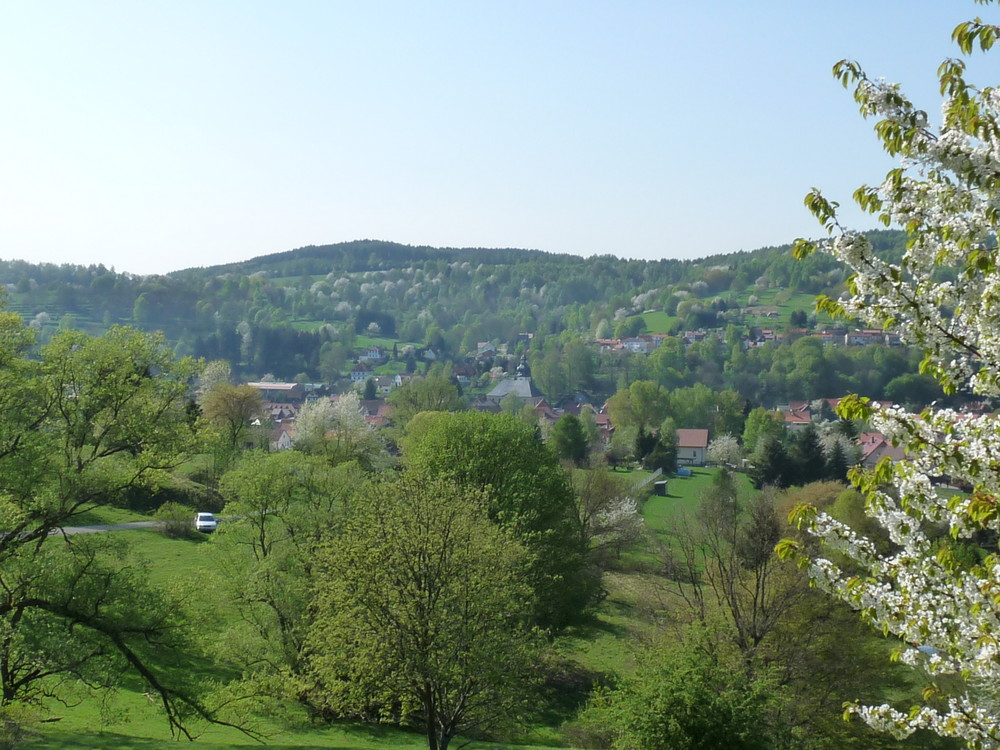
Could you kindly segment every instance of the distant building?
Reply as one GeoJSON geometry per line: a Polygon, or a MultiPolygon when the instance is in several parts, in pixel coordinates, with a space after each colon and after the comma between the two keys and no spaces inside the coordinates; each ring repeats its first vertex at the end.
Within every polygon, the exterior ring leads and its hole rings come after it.
{"type": "Polygon", "coordinates": [[[836,419],[836,409],[841,399],[837,398],[823,398],[810,401],[791,401],[786,405],[779,406],[778,411],[782,413],[786,429],[795,431],[813,422],[836,419]]]}
{"type": "Polygon", "coordinates": [[[651,336],[639,336],[637,337],[623,338],[619,341],[621,347],[635,353],[647,355],[661,344],[663,340],[656,340],[651,336]]]}
{"type": "Polygon", "coordinates": [[[523,355],[514,377],[502,380],[485,396],[488,401],[498,404],[506,396],[513,394],[525,402],[534,401],[542,397],[541,393],[534,385],[531,379],[530,370],[523,355]]]}
{"type": "Polygon", "coordinates": [[[249,382],[246,384],[259,390],[263,401],[279,403],[282,402],[301,402],[304,398],[304,388],[301,384],[297,383],[259,382],[249,382]]]}
{"type": "Polygon", "coordinates": [[[267,416],[272,424],[278,424],[285,422],[294,421],[298,412],[298,405],[286,402],[282,403],[263,402],[262,409],[263,414],[267,416]]]}
{"type": "Polygon", "coordinates": [[[409,381],[415,376],[408,373],[398,373],[393,376],[393,385],[397,388],[402,386],[409,381]]]}
{"type": "Polygon", "coordinates": [[[295,428],[293,424],[284,423],[278,425],[272,430],[270,438],[270,447],[272,451],[281,451],[293,448],[295,428]]]}
{"type": "Polygon", "coordinates": [[[362,349],[358,356],[359,361],[381,363],[388,359],[388,355],[383,347],[379,345],[375,345],[362,349]]]}
{"type": "Polygon", "coordinates": [[[677,429],[677,464],[682,465],[690,465],[701,466],[705,464],[709,430],[705,429],[677,429]]]}
{"type": "Polygon", "coordinates": [[[864,329],[846,333],[844,337],[845,344],[849,346],[863,346],[875,344],[880,344],[888,346],[897,346],[901,345],[901,340],[898,334],[875,329],[864,329]]]}
{"type": "Polygon", "coordinates": [[[861,463],[864,468],[871,469],[884,457],[888,457],[891,461],[896,462],[904,458],[903,448],[895,446],[880,432],[864,432],[859,436],[857,443],[861,452],[861,463]]]}
{"type": "Polygon", "coordinates": [[[363,382],[373,375],[373,370],[369,365],[364,362],[360,362],[351,370],[350,377],[351,382],[363,382]]]}

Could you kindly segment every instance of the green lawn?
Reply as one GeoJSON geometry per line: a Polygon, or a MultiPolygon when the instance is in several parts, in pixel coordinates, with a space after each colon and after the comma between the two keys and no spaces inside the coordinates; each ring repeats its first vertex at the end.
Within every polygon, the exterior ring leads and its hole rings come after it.
{"type": "MultiPolygon", "coordinates": [[[[666,497],[651,495],[644,504],[642,512],[647,525],[653,531],[659,533],[669,531],[674,520],[680,515],[692,512],[697,508],[702,494],[710,485],[719,470],[715,468],[694,467],[691,477],[669,476],[666,497]]],[[[747,474],[733,473],[739,492],[753,492],[752,487],[747,474]]]]}
{"type": "MultiPolygon", "coordinates": [[[[104,750],[166,750],[177,747],[177,740],[171,737],[165,722],[154,705],[142,696],[126,696],[120,701],[121,723],[108,723],[101,729],[94,728],[105,724],[96,705],[60,711],[61,718],[55,723],[37,725],[21,748],[36,750],[77,750],[82,747],[104,750]]],[[[295,726],[265,718],[255,729],[261,733],[264,741],[260,742],[235,729],[225,727],[199,726],[198,746],[231,750],[266,747],[281,750],[296,748],[336,750],[387,750],[391,748],[412,749],[426,748],[427,742],[423,735],[386,726],[362,725],[347,722],[327,725],[314,725],[304,719],[295,726]]],[[[541,750],[549,745],[473,742],[464,746],[472,750],[499,750],[516,747],[522,750],[541,750]]],[[[463,745],[456,739],[454,746],[463,745]]]]}
{"type": "Polygon", "coordinates": [[[146,521],[151,520],[149,516],[127,509],[108,506],[100,506],[73,518],[71,526],[86,526],[108,524],[117,524],[138,521],[146,521]]]}
{"type": "Polygon", "coordinates": [[[653,333],[666,334],[675,328],[680,319],[674,316],[671,316],[662,311],[644,312],[641,316],[644,320],[647,333],[653,333]]]}
{"type": "MultiPolygon", "coordinates": [[[[264,742],[259,742],[234,729],[222,727],[207,727],[198,737],[197,746],[234,750],[266,747],[278,750],[291,750],[295,748],[337,750],[387,750],[391,748],[427,748],[426,738],[419,734],[388,727],[347,724],[314,726],[303,723],[300,727],[282,728],[273,724],[261,726],[264,742]]],[[[73,750],[81,748],[92,748],[104,750],[167,750],[178,746],[165,727],[165,723],[152,706],[143,706],[149,701],[141,697],[129,707],[128,724],[112,726],[100,731],[92,729],[100,721],[97,712],[77,712],[62,719],[57,724],[47,725],[19,747],[41,750],[73,750]]],[[[515,745],[475,742],[464,746],[472,750],[499,750],[515,745]]],[[[516,745],[523,750],[539,750],[546,746],[516,745]]]]}
{"type": "Polygon", "coordinates": [[[295,319],[289,322],[290,327],[297,331],[311,332],[316,330],[326,323],[323,321],[300,319],[295,319]]]}
{"type": "Polygon", "coordinates": [[[406,373],[406,364],[404,361],[394,360],[375,367],[374,372],[377,375],[391,375],[406,373]]]}
{"type": "Polygon", "coordinates": [[[762,291],[749,290],[736,296],[739,304],[744,307],[749,305],[749,296],[754,295],[759,299],[754,306],[774,306],[778,308],[778,317],[772,317],[745,315],[742,320],[743,325],[782,330],[789,326],[789,317],[793,311],[800,310],[816,318],[817,328],[822,328],[830,325],[835,321],[825,313],[816,312],[815,307],[816,295],[809,293],[801,293],[773,288],[762,291]]]}

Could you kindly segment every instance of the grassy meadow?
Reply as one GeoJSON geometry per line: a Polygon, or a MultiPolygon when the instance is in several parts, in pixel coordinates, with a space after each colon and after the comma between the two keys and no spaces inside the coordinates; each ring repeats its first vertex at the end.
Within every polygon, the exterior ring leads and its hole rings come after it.
{"type": "MultiPolygon", "coordinates": [[[[700,492],[713,481],[714,469],[694,469],[692,477],[671,477],[667,497],[650,496],[643,509],[650,537],[631,550],[624,551],[604,581],[607,594],[591,623],[560,636],[554,649],[563,669],[558,682],[549,686],[546,711],[515,745],[474,742],[464,746],[474,750],[516,747],[528,750],[569,745],[560,727],[574,718],[593,684],[606,683],[611,675],[631,670],[636,645],[653,639],[663,626],[665,580],[658,575],[656,552],[661,539],[678,515],[696,509],[700,492]]],[[[103,748],[109,750],[158,750],[176,746],[157,706],[139,692],[123,689],[106,704],[90,699],[71,706],[55,704],[31,728],[31,734],[20,747],[42,750],[67,750],[71,748],[103,748]]],[[[197,616],[199,626],[207,633],[215,632],[236,613],[229,609],[218,578],[213,574],[217,549],[210,536],[198,535],[189,539],[172,539],[155,530],[126,531],[138,557],[147,562],[153,582],[182,593],[197,616]]],[[[255,727],[269,747],[356,750],[427,747],[423,735],[389,727],[343,723],[319,726],[296,715],[261,717],[255,727]]],[[[196,725],[199,746],[230,749],[258,747],[262,744],[232,728],[196,725]]],[[[135,513],[103,508],[87,517],[87,523],[115,523],[143,518],[135,513]]],[[[634,484],[649,476],[647,472],[615,472],[621,479],[634,484]]],[[[231,675],[197,675],[224,679],[231,675]]],[[[195,664],[190,667],[197,674],[201,665],[195,664]]]]}

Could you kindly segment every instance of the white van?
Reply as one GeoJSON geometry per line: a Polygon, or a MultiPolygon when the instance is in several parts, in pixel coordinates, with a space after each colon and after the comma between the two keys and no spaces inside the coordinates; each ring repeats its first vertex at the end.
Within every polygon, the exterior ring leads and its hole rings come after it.
{"type": "Polygon", "coordinates": [[[213,514],[209,512],[198,512],[195,519],[195,527],[197,531],[208,533],[215,531],[217,528],[217,521],[213,514]]]}

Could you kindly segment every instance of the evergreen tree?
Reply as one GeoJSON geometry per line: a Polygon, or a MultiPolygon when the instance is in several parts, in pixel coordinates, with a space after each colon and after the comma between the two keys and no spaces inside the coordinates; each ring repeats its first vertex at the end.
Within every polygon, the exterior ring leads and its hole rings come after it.
{"type": "Polygon", "coordinates": [[[828,479],[832,481],[845,482],[849,468],[847,459],[840,441],[836,441],[833,445],[827,463],[826,471],[828,479]]]}
{"type": "Polygon", "coordinates": [[[657,436],[652,433],[647,433],[644,427],[640,425],[636,436],[634,452],[637,460],[642,461],[650,454],[657,444],[658,440],[657,436]]]}
{"type": "Polygon", "coordinates": [[[820,481],[829,476],[825,458],[816,428],[811,422],[798,436],[795,442],[792,466],[793,471],[786,477],[788,485],[804,485],[816,481],[820,481]]]}
{"type": "Polygon", "coordinates": [[[753,466],[748,473],[756,489],[760,489],[766,486],[784,487],[788,486],[788,476],[789,458],[782,441],[773,436],[766,436],[760,442],[753,456],[753,466]]]}
{"type": "Polygon", "coordinates": [[[552,428],[551,437],[552,443],[557,455],[562,459],[571,461],[578,466],[583,465],[587,457],[589,446],[580,419],[572,414],[564,414],[552,428]]]}
{"type": "Polygon", "coordinates": [[[661,426],[658,438],[652,449],[643,461],[644,468],[651,470],[659,469],[665,474],[673,474],[677,468],[678,443],[676,426],[672,419],[666,418],[661,426]]]}

